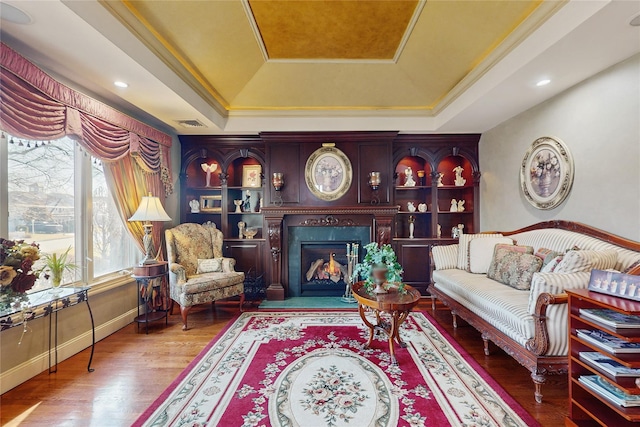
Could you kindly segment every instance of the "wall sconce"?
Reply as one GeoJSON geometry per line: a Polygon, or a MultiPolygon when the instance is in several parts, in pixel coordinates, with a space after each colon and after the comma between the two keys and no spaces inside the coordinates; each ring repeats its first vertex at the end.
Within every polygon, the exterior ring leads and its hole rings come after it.
{"type": "Polygon", "coordinates": [[[274,198],[273,202],[275,206],[282,206],[283,202],[282,196],[280,191],[284,186],[284,177],[283,173],[275,172],[272,175],[272,184],[276,192],[274,198]]]}
{"type": "Polygon", "coordinates": [[[380,172],[374,171],[369,173],[369,185],[373,191],[378,190],[381,180],[380,176],[380,172]]]}
{"type": "Polygon", "coordinates": [[[369,173],[368,183],[372,191],[372,198],[371,203],[372,205],[379,204],[380,201],[378,191],[381,182],[380,171],[373,171],[369,173]]]}

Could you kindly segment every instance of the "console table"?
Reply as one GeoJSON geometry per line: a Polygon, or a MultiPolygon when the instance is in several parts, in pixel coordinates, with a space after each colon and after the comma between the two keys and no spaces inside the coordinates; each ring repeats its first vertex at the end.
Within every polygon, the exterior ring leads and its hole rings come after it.
{"type": "Polygon", "coordinates": [[[159,289],[162,285],[163,281],[167,279],[168,271],[168,262],[164,261],[159,261],[152,264],[146,264],[134,267],[132,276],[137,282],[139,286],[139,295],[144,305],[144,314],[140,314],[140,304],[138,304],[138,314],[134,321],[138,323],[138,328],[140,323],[144,323],[146,332],[148,335],[148,323],[165,318],[165,324],[168,325],[168,311],[160,310],[150,311],[149,303],[152,299],[154,294],[154,289],[159,289]]]}
{"type": "Polygon", "coordinates": [[[63,287],[58,289],[55,293],[50,289],[32,293],[28,295],[28,308],[22,311],[12,310],[0,312],[0,330],[4,330],[23,325],[26,333],[27,322],[42,317],[49,317],[49,373],[57,372],[58,356],[57,350],[58,344],[58,312],[66,308],[85,302],[87,307],[91,323],[92,339],[91,352],[87,368],[89,373],[94,371],[91,365],[95,347],[95,326],[91,308],[89,304],[88,293],[89,287],[63,287]],[[53,351],[54,362],[52,365],[52,352],[53,351]]]}

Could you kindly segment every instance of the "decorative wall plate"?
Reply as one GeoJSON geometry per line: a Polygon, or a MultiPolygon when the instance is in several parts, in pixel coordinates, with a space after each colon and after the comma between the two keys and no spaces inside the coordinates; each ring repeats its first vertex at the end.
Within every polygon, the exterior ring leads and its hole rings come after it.
{"type": "Polygon", "coordinates": [[[305,170],[305,179],[307,186],[313,195],[322,200],[331,201],[336,200],[343,196],[349,190],[352,179],[352,167],[350,162],[346,155],[340,150],[331,145],[327,144],[313,152],[309,157],[306,163],[305,170]]]}
{"type": "Polygon", "coordinates": [[[526,199],[534,206],[539,209],[553,209],[563,202],[571,190],[574,174],[574,165],[572,157],[565,143],[556,137],[542,137],[535,140],[525,155],[521,165],[520,176],[520,184],[526,199]]]}

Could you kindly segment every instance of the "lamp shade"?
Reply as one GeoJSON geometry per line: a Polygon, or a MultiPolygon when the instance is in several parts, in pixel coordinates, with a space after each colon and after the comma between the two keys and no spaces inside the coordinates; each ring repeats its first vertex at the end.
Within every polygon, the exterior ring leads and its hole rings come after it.
{"type": "Polygon", "coordinates": [[[143,196],[139,206],[135,213],[127,221],[172,221],[164,209],[158,197],[153,197],[150,192],[149,196],[143,196]]]}

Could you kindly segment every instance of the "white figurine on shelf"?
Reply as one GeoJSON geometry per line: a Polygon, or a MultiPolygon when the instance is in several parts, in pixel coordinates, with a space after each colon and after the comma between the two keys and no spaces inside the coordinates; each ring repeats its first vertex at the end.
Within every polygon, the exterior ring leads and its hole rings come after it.
{"type": "Polygon", "coordinates": [[[407,205],[407,210],[410,212],[415,212],[416,210],[416,208],[414,202],[408,202],[407,205]]]}
{"type": "Polygon", "coordinates": [[[410,216],[409,217],[409,238],[412,239],[414,238],[415,217],[412,215],[410,216]]]}
{"type": "Polygon", "coordinates": [[[464,169],[460,166],[456,166],[453,170],[454,173],[455,171],[455,180],[454,182],[455,186],[464,186],[467,180],[462,177],[462,173],[464,169]]]}
{"type": "Polygon", "coordinates": [[[437,238],[441,238],[442,234],[442,229],[440,224],[437,224],[437,238]]]}
{"type": "Polygon", "coordinates": [[[418,211],[423,213],[426,212],[427,212],[428,208],[426,203],[420,203],[418,206],[418,211]]]}
{"type": "Polygon", "coordinates": [[[413,177],[412,169],[411,167],[407,167],[404,172],[405,174],[405,181],[404,186],[407,187],[413,187],[417,184],[416,183],[413,177]]]}
{"type": "Polygon", "coordinates": [[[246,224],[245,222],[241,221],[239,223],[238,221],[239,237],[241,239],[245,238],[244,237],[244,231],[246,224]]]}
{"type": "Polygon", "coordinates": [[[194,199],[189,202],[190,209],[191,207],[191,213],[199,213],[200,211],[200,205],[198,200],[194,199]]]}
{"type": "Polygon", "coordinates": [[[246,190],[246,196],[243,203],[243,212],[252,212],[251,203],[251,199],[250,201],[251,195],[251,194],[250,190],[246,190]]]}
{"type": "Polygon", "coordinates": [[[444,185],[442,181],[445,173],[439,172],[437,178],[437,187],[442,187],[444,185]]]}
{"type": "Polygon", "coordinates": [[[450,212],[458,212],[458,203],[456,199],[452,199],[451,201],[450,212]]]}
{"type": "Polygon", "coordinates": [[[207,173],[206,174],[206,187],[209,187],[210,185],[211,174],[217,169],[218,165],[215,163],[210,164],[204,163],[202,163],[201,166],[202,170],[207,173]]]}
{"type": "Polygon", "coordinates": [[[457,206],[457,211],[459,212],[463,212],[465,210],[464,206],[465,202],[466,201],[462,199],[458,201],[457,206]]]}

